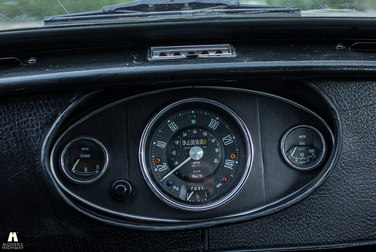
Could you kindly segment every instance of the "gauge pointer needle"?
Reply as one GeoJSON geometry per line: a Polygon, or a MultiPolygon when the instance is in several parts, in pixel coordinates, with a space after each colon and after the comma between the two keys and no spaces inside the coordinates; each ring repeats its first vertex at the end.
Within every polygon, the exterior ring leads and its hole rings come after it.
{"type": "Polygon", "coordinates": [[[193,158],[189,157],[179,165],[176,167],[162,178],[161,181],[162,181],[172,174],[173,173],[184,165],[193,158]]]}
{"type": "Polygon", "coordinates": [[[298,147],[295,147],[292,154],[291,155],[292,158],[294,154],[297,148],[298,147]]]}
{"type": "Polygon", "coordinates": [[[80,160],[79,158],[74,165],[72,169],[72,173],[74,171],[80,160]]]}
{"type": "Polygon", "coordinates": [[[190,199],[194,192],[193,190],[188,197],[187,200],[188,201],[190,199]]]}

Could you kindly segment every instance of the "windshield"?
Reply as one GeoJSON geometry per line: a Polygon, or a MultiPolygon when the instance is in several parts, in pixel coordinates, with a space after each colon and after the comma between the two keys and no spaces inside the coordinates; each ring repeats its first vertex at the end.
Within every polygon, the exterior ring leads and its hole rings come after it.
{"type": "MultiPolygon", "coordinates": [[[[98,0],[88,1],[66,0],[0,0],[0,9],[2,10],[0,14],[0,30],[5,29],[24,28],[29,27],[44,26],[43,18],[47,16],[51,16],[68,14],[92,11],[102,10],[104,6],[113,5],[131,1],[123,0],[98,0]]],[[[327,17],[333,17],[337,18],[346,17],[376,17],[376,0],[239,0],[240,5],[244,4],[280,6],[291,6],[300,8],[302,15],[298,18],[327,17]]],[[[225,17],[222,12],[223,19],[225,17]]]]}

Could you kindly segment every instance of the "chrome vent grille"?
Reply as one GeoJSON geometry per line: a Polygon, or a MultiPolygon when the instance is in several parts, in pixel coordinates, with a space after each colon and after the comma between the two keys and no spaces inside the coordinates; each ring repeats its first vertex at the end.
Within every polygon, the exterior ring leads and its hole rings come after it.
{"type": "Polygon", "coordinates": [[[217,45],[204,45],[182,46],[174,46],[152,47],[149,48],[149,60],[162,60],[175,59],[198,58],[204,58],[235,57],[236,55],[235,51],[232,45],[228,44],[221,44],[217,45]]]}

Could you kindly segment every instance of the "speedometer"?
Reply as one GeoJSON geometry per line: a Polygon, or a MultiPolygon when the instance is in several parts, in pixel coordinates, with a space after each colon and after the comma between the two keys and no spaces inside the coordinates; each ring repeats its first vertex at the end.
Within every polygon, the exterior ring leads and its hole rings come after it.
{"type": "Polygon", "coordinates": [[[212,209],[228,202],[241,190],[249,175],[251,167],[253,151],[251,137],[245,124],[237,114],[225,105],[212,100],[197,98],[193,98],[176,102],[163,109],[153,117],[146,127],[141,138],[139,156],[143,176],[151,189],[161,200],[169,205],[179,209],[191,211],[200,211],[212,209]]]}

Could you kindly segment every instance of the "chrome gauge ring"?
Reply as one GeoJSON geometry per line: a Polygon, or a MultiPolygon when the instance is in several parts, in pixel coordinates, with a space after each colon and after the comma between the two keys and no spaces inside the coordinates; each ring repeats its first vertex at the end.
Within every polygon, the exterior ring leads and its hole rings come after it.
{"type": "Polygon", "coordinates": [[[147,125],[141,138],[139,150],[139,157],[142,173],[151,190],[165,203],[176,208],[189,211],[201,211],[216,208],[228,202],[241,190],[249,175],[251,168],[253,153],[252,140],[246,125],[236,113],[226,106],[213,100],[198,98],[192,98],[173,103],[156,114],[147,125]]]}
{"type": "Polygon", "coordinates": [[[101,142],[94,138],[85,136],[82,136],[77,138],[70,141],[64,148],[60,156],[60,167],[63,173],[71,182],[79,184],[87,184],[92,183],[98,180],[105,172],[107,168],[108,160],[108,154],[106,149],[101,142]]]}
{"type": "Polygon", "coordinates": [[[307,171],[312,170],[320,166],[324,159],[326,155],[327,149],[326,143],[324,138],[320,131],[313,127],[308,125],[301,125],[294,127],[287,131],[282,138],[281,143],[281,152],[286,162],[293,168],[300,170],[307,171]]]}

